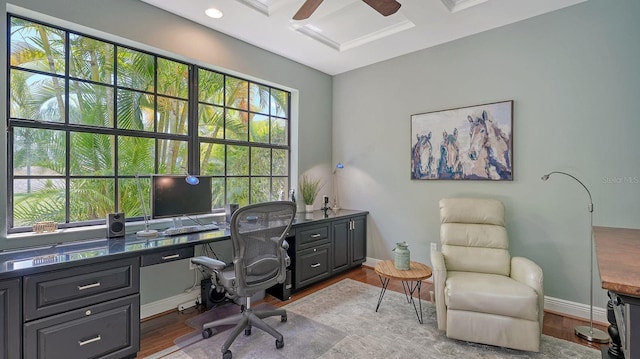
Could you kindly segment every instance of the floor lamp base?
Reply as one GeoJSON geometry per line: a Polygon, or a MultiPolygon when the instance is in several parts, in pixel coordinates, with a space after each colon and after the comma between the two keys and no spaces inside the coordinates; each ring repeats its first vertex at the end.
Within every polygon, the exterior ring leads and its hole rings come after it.
{"type": "Polygon", "coordinates": [[[590,326],[577,326],[574,331],[577,336],[586,340],[590,342],[601,343],[608,343],[610,339],[608,334],[600,330],[595,328],[591,328],[590,326]]]}

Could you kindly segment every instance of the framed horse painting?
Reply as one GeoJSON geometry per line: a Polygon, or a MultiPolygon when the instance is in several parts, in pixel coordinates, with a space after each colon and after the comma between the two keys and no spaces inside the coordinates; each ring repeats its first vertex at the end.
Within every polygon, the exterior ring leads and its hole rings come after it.
{"type": "Polygon", "coordinates": [[[513,100],[446,110],[411,115],[411,179],[422,180],[513,180],[513,149],[512,145],[513,109],[513,100]]]}

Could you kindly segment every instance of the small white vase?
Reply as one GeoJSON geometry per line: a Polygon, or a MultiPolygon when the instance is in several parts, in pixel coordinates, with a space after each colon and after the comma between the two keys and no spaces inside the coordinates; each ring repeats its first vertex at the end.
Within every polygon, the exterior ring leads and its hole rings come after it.
{"type": "Polygon", "coordinates": [[[313,205],[311,204],[306,204],[305,207],[305,213],[306,211],[308,213],[313,212],[314,208],[313,210],[313,205]]]}

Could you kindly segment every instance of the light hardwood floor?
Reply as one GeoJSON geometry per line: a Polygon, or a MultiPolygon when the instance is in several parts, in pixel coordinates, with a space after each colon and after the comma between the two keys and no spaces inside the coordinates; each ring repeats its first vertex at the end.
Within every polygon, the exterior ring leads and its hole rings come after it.
{"type": "MultiPolygon", "coordinates": [[[[184,323],[186,320],[201,313],[200,309],[192,308],[182,312],[172,311],[146,319],[141,324],[141,349],[138,353],[138,358],[143,358],[151,354],[161,351],[174,345],[174,339],[195,330],[184,323]]],[[[371,267],[362,266],[313,285],[293,294],[290,301],[281,301],[267,294],[263,300],[275,306],[282,306],[301,298],[346,278],[381,287],[380,280],[371,267]]],[[[573,328],[578,325],[584,325],[589,323],[580,319],[569,317],[546,311],[544,319],[543,330],[544,334],[577,343],[597,349],[604,345],[592,344],[575,336],[573,328]]],[[[401,282],[392,280],[387,289],[402,292],[401,282]]],[[[433,288],[429,283],[422,286],[422,293],[427,293],[433,288]]],[[[599,329],[606,331],[606,327],[593,324],[599,329]]]]}

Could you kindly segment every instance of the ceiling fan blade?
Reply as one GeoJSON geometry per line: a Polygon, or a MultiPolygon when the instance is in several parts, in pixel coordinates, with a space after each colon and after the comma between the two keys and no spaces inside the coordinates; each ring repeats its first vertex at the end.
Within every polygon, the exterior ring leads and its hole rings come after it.
{"type": "Polygon", "coordinates": [[[367,4],[384,16],[388,16],[393,14],[397,12],[401,5],[400,3],[394,0],[362,0],[367,4]]]}
{"type": "Polygon", "coordinates": [[[293,17],[294,20],[303,20],[309,18],[318,7],[323,1],[324,0],[306,0],[305,2],[293,17]]]}

